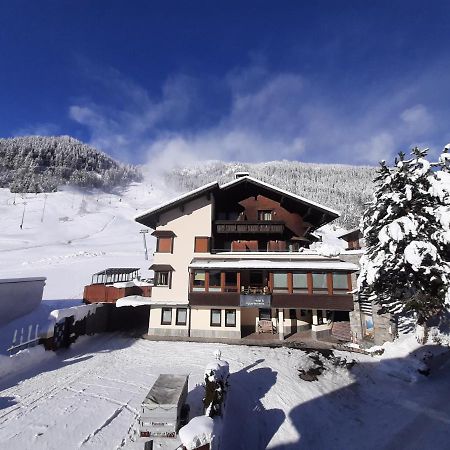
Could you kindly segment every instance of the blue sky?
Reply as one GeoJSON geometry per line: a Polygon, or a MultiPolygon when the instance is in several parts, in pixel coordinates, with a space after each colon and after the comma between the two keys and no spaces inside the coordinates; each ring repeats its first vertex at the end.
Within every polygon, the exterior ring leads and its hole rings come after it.
{"type": "Polygon", "coordinates": [[[68,134],[90,143],[123,161],[136,163],[183,164],[202,159],[261,161],[278,159],[355,164],[373,164],[382,159],[392,160],[394,154],[415,145],[431,147],[433,156],[450,140],[449,110],[450,90],[450,2],[446,1],[254,1],[125,1],[49,0],[31,1],[16,0],[0,3],[0,137],[30,134],[68,134]]]}

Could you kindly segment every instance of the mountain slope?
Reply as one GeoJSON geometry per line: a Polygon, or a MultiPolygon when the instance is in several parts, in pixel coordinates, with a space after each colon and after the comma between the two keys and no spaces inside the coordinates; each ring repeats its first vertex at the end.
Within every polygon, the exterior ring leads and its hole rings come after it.
{"type": "Polygon", "coordinates": [[[375,175],[375,167],[329,164],[313,164],[291,161],[276,161],[261,163],[228,163],[213,161],[205,164],[181,169],[175,169],[166,173],[165,178],[167,184],[180,191],[185,192],[196,188],[202,185],[216,180],[222,183],[232,180],[236,171],[248,171],[250,175],[263,181],[292,192],[340,211],[341,217],[334,222],[346,228],[351,228],[357,225],[364,209],[364,204],[370,200],[374,186],[372,182],[375,175]]]}
{"type": "Polygon", "coordinates": [[[125,185],[132,181],[139,181],[141,176],[137,168],[132,166],[121,164],[102,152],[69,136],[48,137],[38,136],[28,136],[5,139],[0,139],[0,187],[8,187],[14,192],[49,192],[57,190],[57,187],[65,184],[107,190],[120,185],[125,185]]]}

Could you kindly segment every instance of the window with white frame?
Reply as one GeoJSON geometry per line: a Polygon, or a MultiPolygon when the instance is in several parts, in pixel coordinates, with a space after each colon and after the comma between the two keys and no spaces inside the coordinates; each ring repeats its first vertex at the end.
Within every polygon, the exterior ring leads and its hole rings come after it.
{"type": "Polygon", "coordinates": [[[177,308],[176,311],[176,325],[186,325],[187,321],[187,308],[177,308]]]}
{"type": "Polygon", "coordinates": [[[172,321],[172,308],[162,308],[161,317],[161,324],[164,325],[171,325],[172,321]]]}
{"type": "Polygon", "coordinates": [[[215,327],[220,327],[221,325],[221,310],[219,309],[211,309],[210,324],[210,326],[215,327]]]}
{"type": "Polygon", "coordinates": [[[228,327],[235,327],[236,325],[236,310],[234,309],[229,309],[225,310],[225,326],[228,327]]]}

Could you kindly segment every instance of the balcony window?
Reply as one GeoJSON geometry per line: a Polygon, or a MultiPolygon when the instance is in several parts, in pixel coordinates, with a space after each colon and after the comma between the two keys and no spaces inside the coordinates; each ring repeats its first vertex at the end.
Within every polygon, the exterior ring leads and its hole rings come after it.
{"type": "Polygon", "coordinates": [[[296,293],[308,293],[307,277],[307,273],[293,273],[293,292],[296,293]]]}
{"type": "Polygon", "coordinates": [[[219,271],[210,271],[209,274],[209,292],[220,292],[221,290],[221,272],[219,271]]]}
{"type": "Polygon", "coordinates": [[[225,326],[228,327],[235,327],[236,325],[236,310],[234,309],[230,310],[225,310],[225,326]]]}
{"type": "Polygon", "coordinates": [[[277,272],[273,274],[273,292],[277,292],[286,293],[288,292],[288,284],[287,273],[285,272],[277,272]]]}
{"type": "Polygon", "coordinates": [[[225,291],[228,292],[237,292],[237,272],[225,272],[225,291]]]}
{"type": "Polygon", "coordinates": [[[211,309],[210,324],[211,327],[220,327],[221,325],[221,310],[219,309],[211,309]]]}
{"type": "Polygon", "coordinates": [[[198,292],[205,291],[205,271],[203,270],[195,270],[193,276],[193,291],[195,292],[200,291],[198,292]]]}
{"type": "Polygon", "coordinates": [[[187,308],[177,308],[176,311],[176,325],[186,325],[187,321],[187,308]]]}
{"type": "Polygon", "coordinates": [[[347,273],[333,273],[333,293],[336,294],[345,294],[349,291],[348,284],[348,278],[347,273]]]}
{"type": "Polygon", "coordinates": [[[170,308],[162,308],[161,319],[161,325],[171,325],[172,319],[172,309],[170,308]]]}
{"type": "Polygon", "coordinates": [[[261,221],[270,221],[272,220],[272,216],[273,214],[271,210],[259,210],[258,213],[258,220],[261,221]]]}
{"type": "Polygon", "coordinates": [[[314,273],[312,274],[313,284],[313,292],[316,293],[324,293],[328,292],[327,275],[327,273],[314,273]]]}

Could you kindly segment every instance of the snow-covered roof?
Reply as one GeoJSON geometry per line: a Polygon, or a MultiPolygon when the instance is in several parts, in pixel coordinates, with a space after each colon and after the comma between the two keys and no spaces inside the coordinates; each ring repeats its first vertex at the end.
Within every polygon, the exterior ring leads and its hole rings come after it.
{"type": "Polygon", "coordinates": [[[267,183],[247,175],[233,180],[220,186],[217,182],[213,182],[200,187],[170,200],[135,216],[134,220],[147,226],[156,227],[155,216],[185,203],[209,192],[216,190],[221,191],[225,191],[239,184],[248,182],[274,192],[282,196],[316,209],[329,216],[328,222],[340,216],[339,212],[328,207],[267,183]]]}
{"type": "Polygon", "coordinates": [[[46,277],[27,277],[25,278],[16,278],[0,279],[0,283],[18,283],[29,282],[42,281],[46,281],[46,277]]]}
{"type": "Polygon", "coordinates": [[[262,269],[280,270],[284,269],[297,270],[335,270],[356,271],[360,269],[357,265],[337,259],[331,258],[320,260],[315,259],[295,260],[253,260],[247,259],[237,260],[195,259],[190,263],[189,268],[194,269],[262,269]]]}
{"type": "Polygon", "coordinates": [[[157,206],[137,215],[133,217],[135,221],[140,222],[139,219],[143,219],[147,216],[153,214],[162,210],[167,210],[169,206],[174,206],[179,203],[184,202],[196,197],[206,191],[208,191],[212,188],[219,186],[218,182],[212,182],[198,188],[174,198],[157,206]]]}

